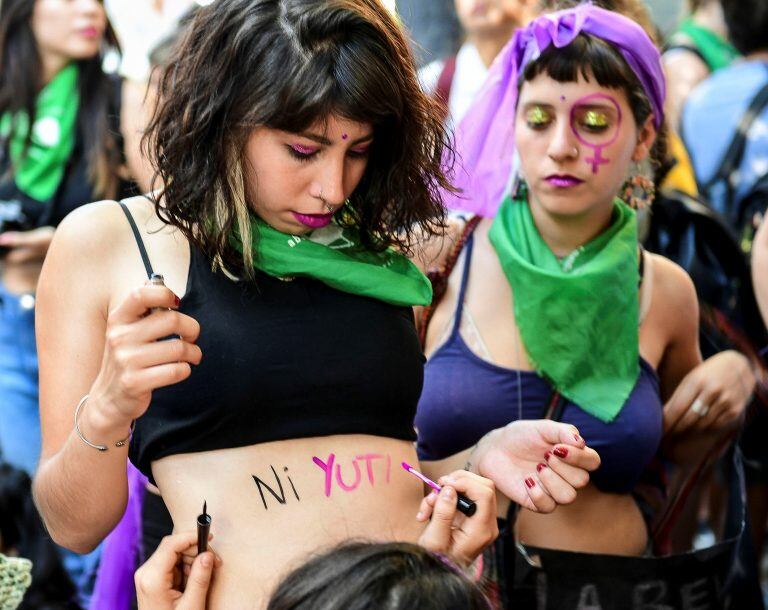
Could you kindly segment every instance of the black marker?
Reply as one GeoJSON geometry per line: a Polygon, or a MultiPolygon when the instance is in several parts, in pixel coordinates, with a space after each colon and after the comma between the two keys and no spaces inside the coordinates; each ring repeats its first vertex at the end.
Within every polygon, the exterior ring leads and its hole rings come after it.
{"type": "Polygon", "coordinates": [[[204,501],[203,512],[197,518],[197,530],[198,538],[197,547],[198,555],[207,551],[208,545],[208,540],[210,531],[210,527],[212,520],[211,516],[207,514],[207,502],[204,501]]]}

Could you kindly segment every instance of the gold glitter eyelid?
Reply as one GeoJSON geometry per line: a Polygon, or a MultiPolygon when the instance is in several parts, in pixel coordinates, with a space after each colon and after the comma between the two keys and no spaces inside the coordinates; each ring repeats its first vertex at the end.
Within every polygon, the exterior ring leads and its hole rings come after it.
{"type": "Polygon", "coordinates": [[[599,111],[593,110],[589,110],[584,113],[582,123],[590,127],[608,127],[608,118],[607,114],[599,111]]]}
{"type": "Polygon", "coordinates": [[[540,106],[536,106],[527,110],[526,117],[527,121],[533,124],[542,124],[548,121],[550,117],[548,112],[540,106]]]}

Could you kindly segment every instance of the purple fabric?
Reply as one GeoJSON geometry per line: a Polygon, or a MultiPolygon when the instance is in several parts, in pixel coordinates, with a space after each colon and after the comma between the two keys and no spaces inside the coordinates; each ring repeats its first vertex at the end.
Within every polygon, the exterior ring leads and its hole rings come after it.
{"type": "Polygon", "coordinates": [[[135,591],[134,582],[134,575],[140,555],[141,535],[141,510],[147,479],[128,461],[128,501],[125,513],[121,520],[105,540],[93,595],[89,606],[89,610],[130,610],[135,591]]]}
{"type": "Polygon", "coordinates": [[[540,16],[524,28],[518,30],[494,62],[484,85],[472,106],[456,130],[456,163],[453,184],[460,189],[459,193],[443,192],[443,203],[450,209],[464,210],[487,217],[494,217],[505,195],[505,188],[510,181],[514,151],[514,125],[517,97],[517,85],[520,72],[526,64],[538,58],[543,51],[551,45],[561,49],[571,43],[579,33],[587,33],[609,42],[621,53],[644,87],[653,108],[655,124],[658,130],[663,121],[663,108],[666,90],[659,51],[640,25],[622,15],[587,4],[574,8],[540,16]]]}

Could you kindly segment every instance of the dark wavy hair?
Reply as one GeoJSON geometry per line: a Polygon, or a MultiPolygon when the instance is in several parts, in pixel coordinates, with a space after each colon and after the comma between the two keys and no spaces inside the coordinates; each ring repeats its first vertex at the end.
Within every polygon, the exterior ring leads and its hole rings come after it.
{"type": "MultiPolygon", "coordinates": [[[[522,81],[530,81],[543,72],[558,82],[575,82],[580,74],[587,80],[594,78],[601,87],[624,91],[636,123],[639,127],[643,125],[653,111],[646,92],[636,75],[616,48],[600,38],[586,33],[579,33],[568,46],[560,48],[550,45],[537,59],[526,66],[522,76],[522,81]]],[[[667,145],[667,128],[663,122],[650,153],[651,163],[656,174],[665,173],[669,157],[667,145]]]]}
{"type": "Polygon", "coordinates": [[[228,240],[236,228],[246,244],[251,242],[249,211],[243,171],[244,148],[249,135],[258,125],[298,133],[332,114],[354,121],[372,123],[374,134],[368,165],[339,222],[359,228],[364,247],[377,250],[393,245],[408,251],[417,235],[432,235],[442,227],[444,213],[437,188],[451,188],[441,168],[442,151],[450,145],[436,105],[419,87],[409,46],[398,24],[378,0],[219,0],[198,11],[160,82],[160,101],[142,144],[154,167],[153,198],[159,218],[179,229],[191,243],[220,265],[252,274],[252,251],[247,247],[241,255],[228,240]]]}
{"type": "MultiPolygon", "coordinates": [[[[120,136],[111,131],[108,114],[115,84],[102,69],[103,52],[91,58],[78,61],[80,75],[78,84],[80,101],[76,128],[81,137],[88,164],[88,176],[97,196],[110,199],[117,195],[123,162],[120,136]]],[[[30,125],[34,122],[36,100],[42,84],[33,76],[43,74],[41,61],[31,24],[35,0],[0,0],[0,116],[7,112],[25,111],[30,118],[30,125]]],[[[103,46],[105,50],[110,48],[119,53],[119,44],[108,19],[103,46]]],[[[8,147],[7,140],[2,146],[8,147]]]]}
{"type": "Polygon", "coordinates": [[[422,547],[407,543],[377,543],[353,542],[344,544],[326,553],[311,559],[288,575],[280,584],[270,600],[266,610],[431,610],[490,610],[490,605],[480,589],[458,570],[448,559],[434,555],[422,547]]]}

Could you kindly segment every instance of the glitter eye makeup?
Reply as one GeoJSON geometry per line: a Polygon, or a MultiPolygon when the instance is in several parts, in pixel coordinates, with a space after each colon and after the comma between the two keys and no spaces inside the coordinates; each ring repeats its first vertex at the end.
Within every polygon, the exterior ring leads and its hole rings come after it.
{"type": "Polygon", "coordinates": [[[601,131],[609,126],[609,118],[606,112],[598,110],[587,110],[582,116],[580,121],[582,126],[593,131],[601,131]]]}
{"type": "Polygon", "coordinates": [[[305,156],[313,154],[319,150],[317,147],[312,147],[306,146],[299,144],[295,144],[290,147],[295,151],[295,152],[305,156]]]}
{"type": "Polygon", "coordinates": [[[349,153],[353,156],[360,157],[367,155],[370,149],[370,144],[365,144],[365,145],[350,149],[349,153]]]}
{"type": "Polygon", "coordinates": [[[535,129],[545,127],[552,119],[551,115],[544,107],[536,105],[531,107],[526,110],[525,115],[526,122],[528,126],[535,129]]]}
{"type": "Polygon", "coordinates": [[[314,154],[318,152],[319,148],[317,147],[304,146],[304,145],[296,143],[297,144],[288,145],[288,150],[293,157],[300,161],[308,161],[314,154]]]}
{"type": "Polygon", "coordinates": [[[601,165],[607,165],[612,160],[603,155],[606,148],[615,142],[619,135],[622,123],[622,112],[619,103],[611,96],[600,93],[596,93],[577,100],[571,110],[571,129],[578,140],[584,145],[594,150],[594,155],[585,157],[586,163],[592,167],[592,173],[597,174],[601,165]]]}

